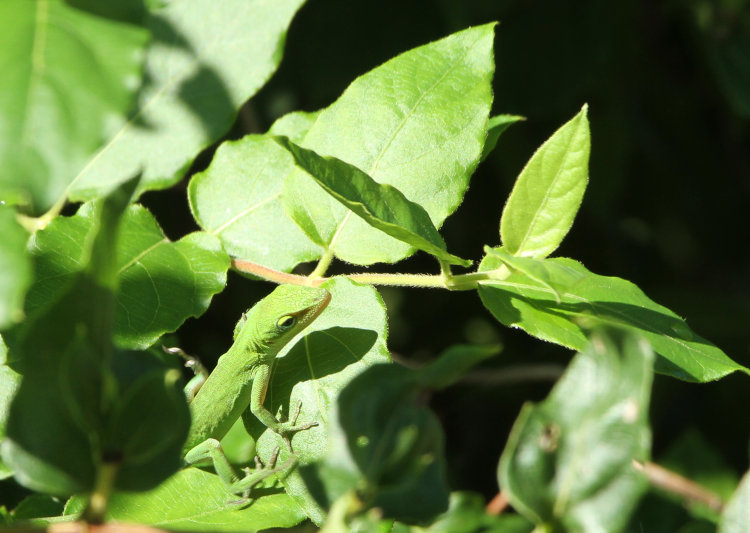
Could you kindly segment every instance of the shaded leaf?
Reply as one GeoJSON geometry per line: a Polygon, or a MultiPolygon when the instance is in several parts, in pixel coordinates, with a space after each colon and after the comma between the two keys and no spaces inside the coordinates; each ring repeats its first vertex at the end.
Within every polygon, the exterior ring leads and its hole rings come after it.
{"type": "Polygon", "coordinates": [[[500,135],[514,123],[525,120],[525,117],[516,115],[502,114],[490,118],[488,124],[488,130],[481,158],[482,161],[485,160],[494,149],[498,141],[500,135]]]}
{"type": "Polygon", "coordinates": [[[373,366],[351,380],[341,393],[331,423],[328,436],[330,447],[325,460],[320,464],[303,470],[303,475],[321,504],[327,508],[348,491],[355,491],[364,509],[378,508],[383,517],[409,523],[427,523],[447,509],[449,493],[445,472],[442,429],[434,414],[419,401],[421,389],[417,373],[397,365],[382,364],[373,366]]]}
{"type": "Polygon", "coordinates": [[[514,256],[545,257],[556,249],[569,230],[581,203],[588,179],[588,163],[590,148],[590,137],[587,116],[587,105],[578,114],[554,133],[532,156],[518,177],[504,208],[500,225],[500,236],[504,247],[514,256]]]}
{"type": "MultiPolygon", "coordinates": [[[[16,392],[20,383],[21,375],[12,369],[7,363],[7,348],[4,343],[2,337],[0,337],[0,441],[4,440],[6,431],[6,424],[10,403],[16,392]]],[[[0,479],[4,479],[12,475],[12,471],[0,458],[0,479]]]]}
{"type": "Polygon", "coordinates": [[[47,306],[39,310],[17,329],[12,346],[14,358],[23,366],[23,378],[9,409],[5,438],[2,443],[2,458],[11,467],[18,481],[30,489],[55,495],[65,495],[92,490],[101,464],[102,451],[98,446],[102,429],[102,414],[109,408],[115,392],[113,378],[108,367],[112,354],[111,336],[115,302],[113,289],[115,272],[106,256],[113,257],[118,223],[136,183],[133,179],[124,185],[127,191],[119,191],[92,206],[91,224],[94,229],[82,240],[81,269],[47,306]]]}
{"type": "MultiPolygon", "coordinates": [[[[491,83],[494,67],[492,53],[494,24],[487,24],[458,32],[445,38],[403,53],[355,80],[335,103],[321,111],[299,145],[325,156],[333,156],[358,168],[378,182],[396,187],[409,200],[423,207],[437,228],[458,207],[481,155],[487,132],[487,124],[492,98],[491,83]]],[[[288,177],[284,190],[284,207],[310,238],[345,261],[357,264],[397,261],[412,254],[414,250],[407,244],[391,238],[367,224],[331,198],[308,176],[299,170],[288,177]]]]}
{"type": "MultiPolygon", "coordinates": [[[[635,331],[648,340],[659,357],[656,362],[656,371],[689,381],[712,381],[738,370],[749,372],[746,368],[734,362],[716,346],[692,332],[686,323],[673,312],[649,299],[637,286],[623,279],[593,274],[578,262],[564,258],[544,259],[549,265],[547,272],[552,276],[562,275],[561,284],[566,284],[572,273],[581,276],[581,280],[560,295],[560,304],[556,300],[554,291],[522,273],[511,274],[507,279],[481,282],[478,291],[483,303],[496,319],[507,326],[521,328],[533,336],[574,349],[581,350],[588,344],[584,327],[593,324],[605,324],[635,331]]],[[[484,271],[498,268],[500,260],[488,255],[479,268],[484,271]]]]}
{"type": "MultiPolygon", "coordinates": [[[[23,195],[37,213],[45,210],[61,198],[66,188],[110,134],[112,123],[123,119],[140,84],[144,48],[149,35],[145,29],[135,24],[104,18],[76,9],[62,0],[31,2],[24,0],[6,0],[0,3],[0,62],[3,66],[3,75],[0,79],[0,175],[0,200],[8,194],[23,195]]],[[[138,172],[137,166],[122,171],[121,182],[138,172]]]]}
{"type": "MultiPolygon", "coordinates": [[[[229,261],[216,238],[204,233],[193,233],[175,242],[169,242],[153,217],[143,206],[133,205],[124,214],[115,258],[119,285],[115,322],[115,336],[118,344],[125,347],[144,348],[156,341],[163,333],[176,330],[189,316],[198,316],[206,310],[213,295],[224,288],[229,261]]],[[[27,313],[32,314],[56,298],[85,263],[83,245],[93,228],[93,207],[85,203],[74,217],[58,217],[44,230],[37,232],[32,242],[31,253],[36,258],[34,283],[29,291],[26,306],[27,313]]]]}
{"type": "Polygon", "coordinates": [[[23,303],[25,295],[31,281],[31,272],[32,266],[26,250],[28,234],[15,220],[16,214],[12,208],[0,205],[0,248],[0,329],[5,329],[13,323],[19,321],[23,315],[23,303]]]}
{"type": "Polygon", "coordinates": [[[500,486],[516,510],[536,524],[567,531],[620,531],[626,526],[631,511],[646,488],[646,481],[632,466],[632,460],[646,461],[650,448],[650,434],[647,419],[652,376],[653,353],[647,343],[629,334],[618,334],[613,338],[597,332],[585,350],[576,355],[565,374],[544,401],[538,404],[527,403],[515,423],[499,464],[498,475],[500,486]]]}
{"type": "Polygon", "coordinates": [[[176,182],[201,150],[225,134],[233,122],[240,105],[257,92],[277,68],[288,25],[304,0],[277,0],[270,2],[259,0],[228,0],[218,3],[208,0],[192,0],[180,2],[170,2],[150,13],[148,26],[152,33],[152,41],[146,52],[146,83],[130,116],[112,127],[109,140],[86,165],[81,167],[69,189],[70,199],[85,200],[96,197],[113,184],[142,169],[143,175],[141,190],[164,188],[176,182]]]}
{"type": "Polygon", "coordinates": [[[489,346],[455,345],[443,351],[439,358],[422,368],[418,370],[419,380],[422,386],[434,389],[441,389],[449,386],[464,376],[467,371],[484,360],[499,353],[501,348],[497,345],[489,346]]]}
{"type": "Polygon", "coordinates": [[[389,185],[381,185],[359,169],[333,157],[322,157],[291,142],[284,137],[273,138],[292,155],[297,165],[304,169],[312,178],[332,196],[374,228],[452,264],[467,266],[472,263],[447,252],[445,243],[422,206],[409,201],[398,189],[389,185]]]}

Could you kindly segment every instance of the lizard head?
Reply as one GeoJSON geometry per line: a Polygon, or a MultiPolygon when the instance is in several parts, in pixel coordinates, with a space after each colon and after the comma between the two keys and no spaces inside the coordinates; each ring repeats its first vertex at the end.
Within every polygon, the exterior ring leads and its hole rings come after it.
{"type": "Polygon", "coordinates": [[[234,336],[235,342],[242,341],[241,337],[246,337],[256,343],[260,344],[259,348],[270,354],[276,354],[289,340],[315,320],[330,302],[331,296],[327,289],[294,285],[280,285],[243,315],[235,328],[234,336]]]}

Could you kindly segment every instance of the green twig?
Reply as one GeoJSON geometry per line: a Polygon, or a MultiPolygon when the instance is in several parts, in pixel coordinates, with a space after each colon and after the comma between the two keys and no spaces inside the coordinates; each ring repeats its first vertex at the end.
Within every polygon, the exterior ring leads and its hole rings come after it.
{"type": "MultiPolygon", "coordinates": [[[[475,289],[480,281],[503,279],[499,270],[490,271],[446,276],[444,272],[438,275],[414,274],[364,273],[346,274],[345,276],[352,280],[363,284],[385,286],[393,286],[431,288],[439,288],[451,290],[470,290],[475,289]]],[[[328,267],[320,268],[324,264],[325,256],[310,276],[304,276],[286,273],[249,261],[233,258],[232,265],[238,271],[256,276],[272,282],[312,286],[318,286],[329,278],[317,276],[316,271],[324,271],[328,267]]]]}

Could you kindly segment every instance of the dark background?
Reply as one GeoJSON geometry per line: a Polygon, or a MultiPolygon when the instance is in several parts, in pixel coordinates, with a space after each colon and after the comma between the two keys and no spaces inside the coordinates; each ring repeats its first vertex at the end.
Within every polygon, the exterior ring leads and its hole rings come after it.
{"type": "MultiPolygon", "coordinates": [[[[592,139],[589,186],[574,227],[555,255],[574,257],[598,274],[619,276],[637,284],[653,299],[683,316],[697,333],[713,341],[737,362],[750,366],[750,259],[746,215],[750,196],[750,16],[742,0],[609,1],[581,0],[309,0],[291,26],[281,67],[268,85],[244,109],[229,137],[265,131],[276,118],[291,110],[316,110],[333,102],[352,80],[399,53],[475,24],[497,21],[494,113],[511,113],[528,117],[503,134],[495,151],[476,171],[463,204],[442,228],[451,253],[479,260],[484,244],[499,245],[498,222],[507,195],[524,163],[544,140],[588,102],[592,139]]],[[[458,293],[434,290],[392,289],[382,291],[389,308],[390,347],[399,357],[414,361],[428,360],[453,343],[501,341],[505,349],[487,367],[505,369],[520,365],[567,364],[571,352],[502,327],[491,319],[474,292],[458,293]]],[[[711,384],[687,384],[660,375],[655,379],[651,414],[655,457],[657,461],[690,430],[697,430],[707,443],[687,456],[698,465],[717,459],[739,475],[748,468],[750,377],[735,374],[711,384]]],[[[510,427],[524,401],[543,399],[553,382],[513,380],[487,385],[461,384],[430,399],[446,430],[452,487],[477,490],[490,497],[497,491],[495,469],[510,427]]],[[[180,333],[180,342],[194,353],[211,354],[229,343],[234,322],[245,308],[269,288],[233,275],[229,286],[199,321],[189,321],[180,333]]],[[[177,222],[190,219],[187,211],[175,213],[175,204],[185,204],[184,187],[146,195],[144,199],[174,238],[190,231],[177,222]]],[[[419,255],[395,266],[375,265],[369,270],[436,273],[435,262],[419,255]]],[[[672,530],[686,518],[675,515],[662,531],[672,530]]],[[[331,273],[357,271],[344,265],[334,266],[331,273]]],[[[195,164],[198,169],[210,159],[209,153],[195,164]]]]}

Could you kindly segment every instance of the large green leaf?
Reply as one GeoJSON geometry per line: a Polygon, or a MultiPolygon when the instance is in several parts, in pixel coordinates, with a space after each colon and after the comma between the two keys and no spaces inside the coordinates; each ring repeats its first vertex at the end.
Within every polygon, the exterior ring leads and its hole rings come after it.
{"type": "Polygon", "coordinates": [[[313,151],[305,149],[291,142],[285,136],[273,138],[290,153],[298,166],[305,170],[324,190],[372,227],[414,247],[425,251],[448,263],[468,266],[472,263],[447,252],[445,243],[422,206],[410,201],[396,188],[387,184],[380,184],[356,167],[333,157],[320,156],[313,151]]]}
{"type": "MultiPolygon", "coordinates": [[[[378,182],[396,187],[411,201],[423,206],[436,228],[458,207],[482,153],[492,98],[491,81],[494,68],[492,55],[493,23],[468,29],[402,54],[355,80],[335,103],[320,113],[299,144],[324,156],[333,156],[358,168],[378,182]]],[[[304,172],[298,170],[286,180],[283,197],[285,208],[311,239],[346,261],[357,264],[398,261],[414,252],[409,245],[389,237],[357,217],[327,194],[304,172]]]]}
{"type": "MultiPolygon", "coordinates": [[[[187,317],[201,315],[208,306],[213,295],[224,288],[229,261],[216,238],[204,233],[193,233],[175,242],[169,242],[153,217],[143,206],[133,205],[126,209],[115,256],[119,286],[115,321],[115,337],[119,345],[134,348],[144,348],[156,341],[163,333],[176,330],[187,317]]],[[[35,281],[28,294],[26,310],[30,314],[43,307],[65,288],[67,283],[85,263],[81,259],[84,253],[83,243],[92,229],[93,207],[85,203],[74,217],[58,217],[46,228],[35,235],[31,251],[35,258],[35,281]]]]}
{"type": "Polygon", "coordinates": [[[249,135],[240,140],[224,142],[218,149],[209,167],[192,178],[188,189],[191,209],[194,217],[204,230],[219,238],[230,255],[257,262],[269,267],[284,270],[291,270],[296,264],[319,257],[322,249],[308,238],[295,223],[284,213],[281,200],[281,192],[284,178],[295,169],[292,157],[269,137],[249,135]]]}
{"type": "MultiPolygon", "coordinates": [[[[304,519],[304,515],[290,497],[279,491],[268,492],[269,488],[259,488],[266,492],[246,507],[240,508],[231,504],[237,497],[228,492],[222,481],[216,476],[195,468],[188,468],[179,472],[155,489],[141,493],[118,492],[112,496],[104,520],[143,524],[170,530],[205,531],[236,531],[240,532],[257,531],[273,528],[291,527],[304,519]]],[[[83,510],[85,503],[84,498],[75,498],[66,506],[66,514],[76,514],[83,510]]]]}
{"type": "MultiPolygon", "coordinates": [[[[3,0],[0,6],[0,95],[0,200],[10,193],[25,195],[36,211],[44,210],[57,201],[75,176],[112,132],[113,121],[123,120],[140,82],[144,47],[149,33],[137,25],[97,16],[75,8],[63,0],[3,0]]],[[[122,180],[136,173],[123,171],[122,180]]]]}
{"type": "MultiPolygon", "coordinates": [[[[296,433],[291,440],[293,450],[304,465],[321,459],[326,455],[329,413],[343,387],[356,375],[375,363],[389,361],[390,357],[386,347],[386,318],[384,306],[376,290],[371,287],[358,285],[344,278],[334,278],[323,285],[332,293],[332,299],[327,308],[305,331],[302,338],[291,343],[277,360],[264,405],[273,413],[289,413],[300,401],[302,406],[299,422],[318,421],[318,426],[296,433]]],[[[249,413],[244,417],[247,431],[257,440],[257,450],[262,460],[267,461],[275,447],[281,447],[280,465],[287,458],[287,447],[279,436],[266,428],[249,413]]],[[[287,491],[314,522],[320,523],[326,514],[309,492],[296,469],[282,480],[287,491]]]]}
{"type": "Polygon", "coordinates": [[[15,221],[16,215],[12,208],[0,205],[0,248],[0,329],[4,329],[13,323],[19,321],[23,315],[23,303],[26,292],[31,281],[31,261],[26,252],[27,232],[15,221]]]}
{"type": "MultiPolygon", "coordinates": [[[[503,280],[491,280],[480,283],[478,291],[483,303],[498,321],[510,327],[519,327],[533,336],[577,350],[583,349],[587,343],[585,327],[593,322],[606,324],[633,330],[647,339],[657,354],[656,371],[690,381],[708,381],[717,379],[737,370],[749,372],[746,368],[734,362],[716,346],[692,332],[684,320],[668,309],[652,301],[635,285],[623,279],[596,275],[577,262],[566,258],[542,259],[540,267],[549,278],[541,281],[521,272],[516,272],[503,280]],[[559,290],[550,289],[550,285],[557,286],[559,290]]],[[[502,263],[498,257],[491,255],[484,259],[479,269],[485,271],[496,269],[502,263]]]]}
{"type": "Polygon", "coordinates": [[[581,203],[588,179],[588,163],[590,148],[590,137],[587,116],[587,105],[580,112],[558,130],[536,151],[518,177],[503,211],[500,226],[500,237],[505,248],[513,255],[540,258],[546,257],[557,248],[569,230],[581,203]]]}
{"type": "Polygon", "coordinates": [[[565,374],[542,403],[524,406],[512,430],[498,468],[499,484],[514,508],[546,531],[620,531],[627,523],[631,511],[646,487],[646,480],[633,467],[632,460],[647,461],[650,448],[650,433],[647,421],[652,377],[653,353],[646,342],[630,334],[611,337],[597,332],[585,350],[576,355],[565,374]]]}
{"type": "Polygon", "coordinates": [[[304,0],[222,0],[185,0],[167,3],[151,13],[148,23],[154,37],[146,54],[146,83],[129,118],[114,125],[109,140],[78,173],[69,190],[70,197],[77,200],[94,198],[109,186],[142,169],[143,173],[141,189],[164,188],[174,183],[202,149],[223,135],[231,125],[241,104],[258,91],[278,66],[288,25],[304,0]]]}

